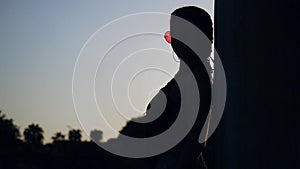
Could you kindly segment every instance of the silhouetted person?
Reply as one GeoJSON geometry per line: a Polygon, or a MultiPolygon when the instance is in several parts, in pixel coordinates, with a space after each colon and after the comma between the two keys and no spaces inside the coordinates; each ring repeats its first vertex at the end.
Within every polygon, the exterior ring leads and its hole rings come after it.
{"type": "MultiPolygon", "coordinates": [[[[181,60],[181,65],[179,70],[175,77],[160,91],[166,95],[167,99],[166,108],[159,118],[154,121],[147,123],[129,122],[125,128],[120,132],[126,135],[133,137],[149,137],[157,135],[165,131],[173,124],[177,117],[181,106],[181,92],[177,83],[176,80],[188,81],[191,78],[188,76],[193,76],[196,80],[199,89],[200,101],[199,112],[195,123],[186,137],[177,145],[170,150],[160,156],[156,168],[177,169],[191,169],[196,166],[197,158],[201,152],[203,147],[198,141],[200,133],[210,109],[211,95],[211,87],[209,75],[198,55],[208,58],[211,53],[211,48],[213,37],[212,21],[209,14],[202,9],[192,6],[177,9],[172,13],[170,22],[171,44],[174,51],[181,60]],[[179,17],[189,22],[201,30],[208,39],[207,43],[202,39],[196,39],[191,30],[192,28],[188,26],[183,26],[179,17]],[[187,38],[201,50],[196,54],[188,45],[180,40],[187,38]],[[182,67],[183,62],[189,67],[192,72],[192,75],[187,73],[186,69],[182,67]]],[[[145,117],[139,119],[147,118],[152,107],[156,107],[153,103],[158,95],[151,101],[151,105],[145,117]]]]}

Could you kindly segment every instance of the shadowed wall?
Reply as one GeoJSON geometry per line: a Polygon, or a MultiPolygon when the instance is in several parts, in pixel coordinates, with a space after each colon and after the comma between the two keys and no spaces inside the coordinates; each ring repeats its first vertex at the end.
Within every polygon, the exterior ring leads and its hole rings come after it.
{"type": "Polygon", "coordinates": [[[225,111],[221,122],[219,128],[211,140],[211,145],[215,151],[209,156],[214,156],[213,160],[208,161],[213,168],[239,169],[268,168],[300,168],[300,142],[299,113],[296,103],[299,103],[299,68],[298,70],[299,53],[297,49],[300,43],[298,34],[299,26],[296,22],[300,19],[296,8],[299,8],[299,1],[292,0],[282,1],[277,0],[273,1],[243,0],[244,1],[230,0],[216,0],[215,19],[215,35],[216,47],[222,60],[226,74],[228,90],[227,101],[225,111]]]}

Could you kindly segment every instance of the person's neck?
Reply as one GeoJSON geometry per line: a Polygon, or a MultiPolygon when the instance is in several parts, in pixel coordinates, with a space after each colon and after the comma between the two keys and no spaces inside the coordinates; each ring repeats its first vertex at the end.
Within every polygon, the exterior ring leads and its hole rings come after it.
{"type": "MultiPolygon", "coordinates": [[[[198,75],[206,73],[208,74],[211,72],[207,72],[206,68],[205,71],[202,67],[206,65],[204,64],[208,64],[210,63],[205,60],[205,63],[202,62],[199,57],[194,54],[192,55],[191,55],[185,58],[189,58],[187,59],[180,59],[181,64],[185,63],[193,73],[195,75],[195,74],[198,75]],[[204,71],[206,72],[203,72],[204,71]]],[[[180,65],[178,73],[184,73],[187,71],[181,66],[180,65]]],[[[210,53],[207,53],[205,56],[205,58],[208,58],[210,55],[210,53]]],[[[194,77],[198,78],[197,77],[197,76],[194,77]]],[[[210,71],[209,69],[208,71],[210,71]]]]}

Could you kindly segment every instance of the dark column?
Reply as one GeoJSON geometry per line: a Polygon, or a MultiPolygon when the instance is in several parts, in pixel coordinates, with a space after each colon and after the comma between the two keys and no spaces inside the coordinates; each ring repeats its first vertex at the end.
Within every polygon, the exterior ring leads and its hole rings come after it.
{"type": "Polygon", "coordinates": [[[216,0],[215,17],[215,45],[222,60],[224,68],[226,72],[228,91],[226,107],[221,123],[213,137],[210,146],[214,146],[213,160],[209,160],[211,168],[234,169],[251,169],[266,168],[270,169],[295,168],[300,168],[300,109],[296,106],[300,105],[299,81],[300,75],[299,69],[300,57],[298,49],[300,49],[299,32],[299,17],[300,5],[298,0],[287,0],[283,1],[276,0],[270,1],[248,0],[216,0]]]}

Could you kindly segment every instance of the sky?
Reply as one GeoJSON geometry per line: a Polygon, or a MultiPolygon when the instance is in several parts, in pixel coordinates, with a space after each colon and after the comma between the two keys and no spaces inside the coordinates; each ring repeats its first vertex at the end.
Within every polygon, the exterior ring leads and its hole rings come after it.
{"type": "MultiPolygon", "coordinates": [[[[73,102],[72,91],[72,81],[75,65],[80,57],[84,59],[84,55],[90,55],[97,54],[97,50],[92,53],[85,53],[83,46],[93,45],[94,41],[87,41],[91,36],[101,44],[100,53],[104,51],[106,40],[100,36],[105,36],[108,40],[118,39],[118,35],[113,31],[120,32],[131,29],[132,23],[128,23],[121,27],[108,25],[106,30],[96,33],[101,27],[118,18],[128,15],[143,12],[158,12],[170,14],[174,9],[187,5],[194,5],[203,7],[213,16],[213,0],[180,0],[148,1],[143,0],[109,1],[81,1],[72,0],[61,1],[57,0],[49,1],[26,0],[28,1],[1,0],[0,6],[0,109],[19,126],[21,133],[30,123],[37,123],[44,128],[45,142],[50,142],[52,134],[61,130],[65,135],[70,128],[77,128],[85,130],[78,118],[85,115],[76,113],[73,102]]],[[[123,65],[115,76],[115,85],[110,85],[116,93],[115,103],[122,102],[122,95],[117,92],[123,92],[122,85],[130,71],[136,60],[141,54],[146,60],[147,64],[159,64],[174,75],[179,65],[167,51],[170,50],[167,43],[162,43],[163,37],[146,35],[127,40],[124,44],[118,46],[107,55],[107,63],[96,70],[95,85],[95,98],[99,101],[105,112],[115,112],[114,106],[100,100],[109,97],[104,94],[106,90],[105,82],[111,79],[116,65],[129,55],[124,53],[143,48],[143,44],[148,48],[160,48],[166,51],[150,50],[140,51],[129,59],[125,60],[123,65]],[[158,59],[150,58],[155,55],[158,59]]],[[[128,94],[133,98],[132,102],[137,109],[142,111],[147,104],[147,100],[153,96],[153,89],[139,83],[133,83],[130,88],[133,92],[128,94]],[[146,87],[148,92],[141,93],[146,87]]],[[[157,82],[154,86],[164,85],[170,76],[165,76],[154,71],[154,73],[146,72],[145,76],[137,76],[136,81],[145,82],[157,82]],[[161,80],[155,79],[159,75],[161,80]]],[[[120,129],[125,123],[112,119],[116,128],[120,129]]],[[[155,26],[163,30],[169,24],[166,22],[155,26]]],[[[96,126],[90,126],[83,138],[88,140],[89,130],[96,126]]],[[[112,136],[106,133],[107,138],[112,136]]],[[[138,63],[144,63],[143,59],[138,63]]],[[[98,119],[87,119],[96,121],[98,119]]],[[[125,106],[120,103],[120,107],[125,106]]]]}

